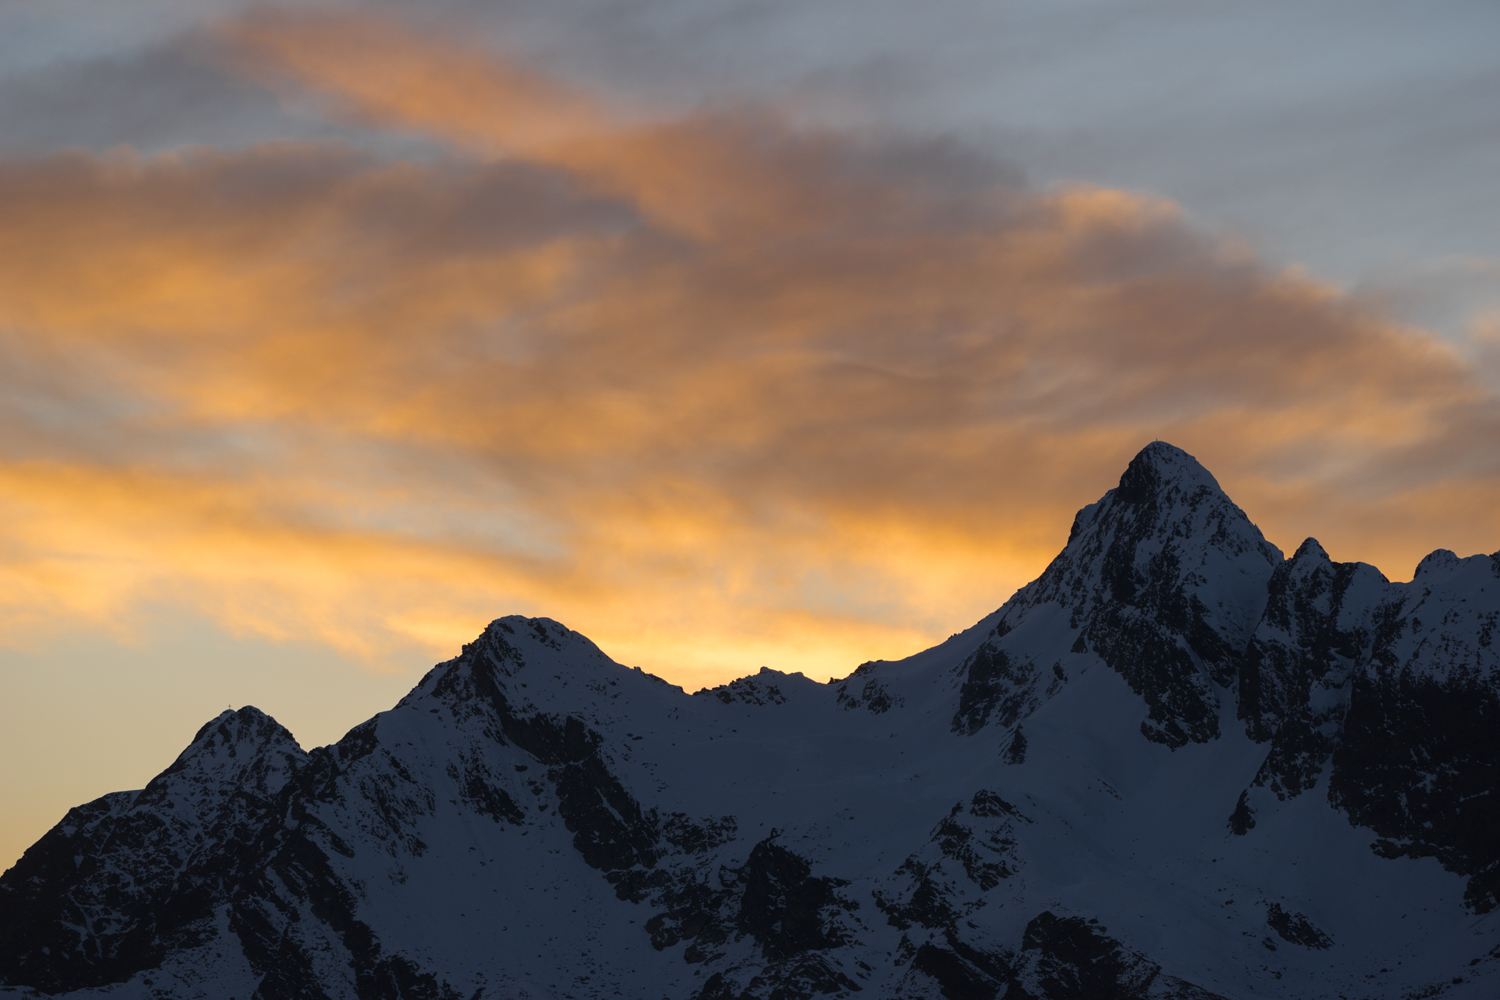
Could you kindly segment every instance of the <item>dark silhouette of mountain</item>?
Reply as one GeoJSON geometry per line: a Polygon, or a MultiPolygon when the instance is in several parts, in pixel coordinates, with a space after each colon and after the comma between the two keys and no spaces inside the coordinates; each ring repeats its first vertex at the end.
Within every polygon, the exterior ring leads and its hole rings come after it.
{"type": "Polygon", "coordinates": [[[1192,457],[1159,441],[1140,452],[1112,491],[1078,513],[1066,547],[1039,578],[974,627],[908,660],[868,663],[828,686],[771,670],[693,695],[609,659],[585,638],[548,619],[501,618],[392,708],[310,753],[270,717],[251,707],[210,720],[174,764],[140,791],[115,793],[74,809],[0,879],[0,994],[130,997],[299,998],[790,1000],[817,997],[1030,999],[1500,996],[1500,650],[1500,556],[1429,555],[1410,584],[1391,583],[1369,565],[1334,563],[1311,538],[1286,561],[1192,457]]]}

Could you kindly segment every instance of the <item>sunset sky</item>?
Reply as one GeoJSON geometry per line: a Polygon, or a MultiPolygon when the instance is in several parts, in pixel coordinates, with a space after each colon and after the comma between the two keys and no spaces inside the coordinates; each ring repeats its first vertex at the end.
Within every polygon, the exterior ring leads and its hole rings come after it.
{"type": "Polygon", "coordinates": [[[693,690],[769,666],[822,679],[922,649],[995,609],[1060,549],[1076,508],[1099,498],[1139,448],[1159,437],[1193,452],[1284,551],[1315,534],[1337,560],[1363,560],[1402,580],[1431,549],[1500,550],[1500,6],[1489,0],[1228,3],[1215,0],[817,0],[453,0],[275,5],[219,0],[11,0],[0,8],[0,755],[0,868],[80,801],[145,783],[224,707],[257,704],[314,747],[395,701],[423,671],[503,614],[548,615],[587,635],[613,657],[693,690]]]}

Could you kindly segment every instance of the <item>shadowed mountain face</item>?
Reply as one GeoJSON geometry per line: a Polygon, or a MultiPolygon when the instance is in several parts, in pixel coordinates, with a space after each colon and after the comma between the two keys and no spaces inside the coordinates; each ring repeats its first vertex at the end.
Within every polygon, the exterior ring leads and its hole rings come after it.
{"type": "Polygon", "coordinates": [[[973,628],[908,660],[871,662],[828,686],[770,670],[694,695],[613,662],[583,637],[548,619],[500,618],[390,710],[310,753],[256,708],[221,714],[145,790],[113,794],[74,809],[0,879],[0,994],[204,998],[635,998],[775,1000],[829,996],[937,998],[1492,997],[1500,993],[1500,653],[1500,557],[1428,556],[1411,584],[1392,584],[1368,565],[1333,563],[1312,539],[1286,561],[1190,455],[1158,442],[1135,457],[1116,488],[1079,513],[1067,545],[1042,576],[973,628]]]}

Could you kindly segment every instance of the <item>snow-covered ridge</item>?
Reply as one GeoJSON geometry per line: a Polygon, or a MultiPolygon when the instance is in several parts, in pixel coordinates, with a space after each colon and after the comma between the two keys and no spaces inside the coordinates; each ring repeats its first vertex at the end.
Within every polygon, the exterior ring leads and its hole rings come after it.
{"type": "Polygon", "coordinates": [[[982,998],[1495,996],[1500,979],[1497,926],[1500,669],[1492,636],[1500,619],[1500,558],[1433,553],[1410,584],[1392,584],[1370,566],[1333,563],[1311,538],[1287,561],[1190,455],[1158,441],[1136,456],[1114,490],[1079,512],[1067,545],[1040,578],[973,627],[905,661],[875,661],[828,685],[771,670],[693,694],[611,660],[585,637],[550,619],[499,618],[452,660],[435,666],[403,700],[331,745],[304,753],[285,730],[253,707],[221,715],[149,786],[74,808],[0,882],[0,992],[125,997],[656,997],[707,1000],[841,996],[982,998]]]}

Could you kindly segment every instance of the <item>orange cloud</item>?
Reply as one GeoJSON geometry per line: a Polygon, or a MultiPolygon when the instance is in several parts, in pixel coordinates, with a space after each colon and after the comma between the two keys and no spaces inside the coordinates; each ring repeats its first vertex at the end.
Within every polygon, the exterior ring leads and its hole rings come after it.
{"type": "Polygon", "coordinates": [[[222,47],[218,54],[245,75],[281,90],[292,102],[322,97],[334,114],[372,118],[381,124],[428,131],[436,127],[466,144],[489,154],[524,152],[599,132],[609,119],[595,98],[551,78],[498,59],[482,48],[424,37],[393,21],[326,10],[264,8],[219,24],[211,34],[222,47]]]}
{"type": "Polygon", "coordinates": [[[237,72],[307,94],[377,127],[423,132],[449,144],[449,156],[408,163],[329,144],[0,162],[0,431],[0,612],[15,634],[80,618],[127,623],[140,600],[186,601],[242,631],[319,639],[371,657],[398,639],[449,652],[491,616],[517,611],[560,617],[619,657],[696,686],[766,664],[827,676],[867,658],[911,652],[992,610],[1060,548],[1074,509],[1106,490],[1135,449],[1158,435],[1196,452],[1281,546],[1316,533],[1342,558],[1369,558],[1399,577],[1430,547],[1495,548],[1494,394],[1449,344],[1386,320],[1367,304],[1205,237],[1169,202],[1098,188],[1028,191],[1004,168],[945,146],[795,128],[764,110],[652,122],[477,50],[362,16],[263,13],[222,27],[219,52],[237,72]]]}

